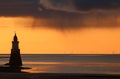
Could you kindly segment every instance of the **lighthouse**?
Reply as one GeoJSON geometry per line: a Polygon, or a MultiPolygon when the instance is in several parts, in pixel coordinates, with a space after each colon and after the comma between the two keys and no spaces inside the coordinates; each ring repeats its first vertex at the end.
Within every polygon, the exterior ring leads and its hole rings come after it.
{"type": "Polygon", "coordinates": [[[18,38],[16,34],[16,32],[13,38],[12,45],[12,47],[10,56],[9,65],[9,66],[14,67],[21,67],[22,65],[22,61],[20,53],[19,44],[18,38]]]}

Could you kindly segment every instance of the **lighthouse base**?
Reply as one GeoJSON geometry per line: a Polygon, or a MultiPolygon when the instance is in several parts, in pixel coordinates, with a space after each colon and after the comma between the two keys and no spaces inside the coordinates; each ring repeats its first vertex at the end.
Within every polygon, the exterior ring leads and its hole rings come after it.
{"type": "Polygon", "coordinates": [[[20,70],[27,69],[32,69],[28,67],[19,67],[7,66],[0,66],[0,72],[11,72],[15,73],[13,72],[18,73],[22,73],[22,71],[20,70]]]}

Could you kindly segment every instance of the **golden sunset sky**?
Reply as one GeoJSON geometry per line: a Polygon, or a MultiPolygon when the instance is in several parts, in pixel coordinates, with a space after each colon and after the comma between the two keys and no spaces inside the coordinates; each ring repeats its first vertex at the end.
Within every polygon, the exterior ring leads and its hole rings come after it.
{"type": "MultiPolygon", "coordinates": [[[[22,18],[24,17],[0,17],[0,38],[1,36],[0,45],[0,54],[9,54],[11,50],[13,37],[15,32],[17,33],[18,39],[20,42],[21,55],[22,54],[119,54],[120,52],[120,28],[85,28],[74,30],[61,30],[45,28],[41,27],[42,28],[33,27],[35,28],[29,27],[31,28],[25,27],[33,24],[29,24],[27,23],[32,23],[33,19],[30,17],[22,18]]],[[[41,21],[42,23],[42,18],[41,21]]]]}

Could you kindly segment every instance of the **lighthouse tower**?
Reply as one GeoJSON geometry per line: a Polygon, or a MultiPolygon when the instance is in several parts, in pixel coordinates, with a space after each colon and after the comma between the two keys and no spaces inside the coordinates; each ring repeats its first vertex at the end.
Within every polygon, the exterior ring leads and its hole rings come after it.
{"type": "Polygon", "coordinates": [[[12,43],[11,55],[10,56],[9,65],[12,67],[18,67],[22,66],[22,61],[20,53],[19,44],[19,43],[16,33],[15,33],[12,43]]]}

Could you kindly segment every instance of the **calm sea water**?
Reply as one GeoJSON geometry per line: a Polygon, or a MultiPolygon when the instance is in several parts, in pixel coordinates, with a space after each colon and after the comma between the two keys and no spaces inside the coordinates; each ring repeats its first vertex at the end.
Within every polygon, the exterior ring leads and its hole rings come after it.
{"type": "MultiPolygon", "coordinates": [[[[120,55],[22,55],[23,64],[25,64],[22,66],[29,67],[33,68],[29,70],[23,70],[23,71],[31,73],[88,73],[105,74],[120,74],[120,55]]],[[[6,58],[10,56],[8,55],[0,55],[0,63],[1,65],[7,63],[9,60],[9,58],[6,58]]]]}

